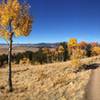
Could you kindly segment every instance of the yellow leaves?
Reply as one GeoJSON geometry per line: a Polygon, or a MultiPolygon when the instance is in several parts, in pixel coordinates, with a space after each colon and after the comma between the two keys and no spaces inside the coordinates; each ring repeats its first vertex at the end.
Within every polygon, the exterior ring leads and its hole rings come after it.
{"type": "Polygon", "coordinates": [[[74,68],[79,68],[81,66],[81,62],[80,59],[72,59],[71,62],[70,66],[74,68]]]}
{"type": "Polygon", "coordinates": [[[9,5],[10,9],[12,15],[10,16],[17,17],[18,12],[19,14],[20,9],[20,5],[18,1],[19,0],[13,0],[11,5],[9,5]]]}
{"type": "Polygon", "coordinates": [[[76,58],[79,58],[77,59],[83,58],[86,54],[85,50],[83,50],[79,48],[76,49],[76,55],[75,53],[76,58]]]}
{"type": "MultiPolygon", "coordinates": [[[[13,6],[13,1],[11,5],[11,3],[8,3],[12,1],[12,0],[8,0],[7,1],[7,3],[0,4],[0,17],[1,15],[0,20],[0,24],[6,26],[8,26],[9,19],[12,17],[12,18],[17,17],[18,12],[19,4],[18,2],[14,3],[14,4],[13,6]]],[[[15,1],[17,0],[13,0],[14,1],[15,1]]]]}
{"type": "Polygon", "coordinates": [[[27,18],[23,19],[24,23],[22,27],[23,27],[22,30],[23,28],[22,32],[23,30],[23,35],[26,36],[30,34],[28,33],[32,30],[30,30],[32,25],[32,21],[30,17],[26,16],[26,17],[27,18]]]}
{"type": "Polygon", "coordinates": [[[7,16],[3,16],[5,15],[1,16],[1,21],[0,22],[2,26],[8,26],[9,17],[7,16]]]}
{"type": "MultiPolygon", "coordinates": [[[[2,0],[2,3],[0,5],[0,26],[1,26],[5,27],[5,31],[9,31],[8,26],[9,28],[9,23],[11,18],[12,19],[11,23],[12,31],[15,35],[16,36],[25,36],[29,35],[30,32],[32,27],[32,18],[29,14],[29,9],[28,4],[22,4],[18,1],[20,0],[6,0],[6,2],[5,4],[5,0],[2,0]]],[[[2,36],[7,37],[7,34],[4,33],[2,36]]]]}
{"type": "Polygon", "coordinates": [[[5,38],[3,39],[7,40],[9,36],[9,32],[2,28],[1,30],[0,28],[0,37],[5,38]]]}
{"type": "Polygon", "coordinates": [[[68,48],[69,46],[68,50],[69,48],[69,54],[71,55],[70,58],[73,59],[80,59],[85,57],[86,56],[86,52],[83,48],[82,50],[83,46],[85,49],[84,44],[83,42],[82,45],[76,41],[78,40],[74,38],[71,38],[68,43],[68,48]],[[81,46],[80,47],[80,45],[81,45],[81,46]]]}
{"type": "Polygon", "coordinates": [[[31,23],[32,23],[31,19],[28,18],[28,16],[24,17],[26,16],[22,17],[22,18],[18,20],[18,24],[15,20],[15,22],[13,22],[13,28],[15,28],[15,30],[14,31],[16,36],[21,36],[19,35],[25,36],[29,35],[29,33],[31,30],[30,31],[31,27],[31,23]]]}
{"type": "Polygon", "coordinates": [[[16,29],[15,31],[14,29],[15,35],[16,37],[21,36],[21,32],[20,29],[16,29]]]}
{"type": "Polygon", "coordinates": [[[77,41],[77,39],[75,38],[71,38],[68,43],[68,46],[71,47],[77,47],[78,46],[77,41]]]}

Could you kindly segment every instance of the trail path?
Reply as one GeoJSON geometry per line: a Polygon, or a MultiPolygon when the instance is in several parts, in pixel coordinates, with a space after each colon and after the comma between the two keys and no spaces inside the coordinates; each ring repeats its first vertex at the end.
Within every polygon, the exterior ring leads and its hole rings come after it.
{"type": "Polygon", "coordinates": [[[93,70],[92,74],[91,75],[90,82],[89,82],[87,87],[86,90],[86,100],[100,100],[100,68],[98,67],[97,69],[93,70]]]}

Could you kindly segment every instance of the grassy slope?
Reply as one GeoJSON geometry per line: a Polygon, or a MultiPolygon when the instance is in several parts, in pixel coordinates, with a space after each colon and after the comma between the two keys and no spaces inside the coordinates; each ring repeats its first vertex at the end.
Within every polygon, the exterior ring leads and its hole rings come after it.
{"type": "Polygon", "coordinates": [[[8,93],[7,90],[7,68],[4,68],[0,69],[0,100],[82,100],[83,94],[84,96],[84,90],[89,79],[89,77],[91,72],[90,70],[84,71],[83,71],[76,73],[73,72],[73,68],[71,68],[69,62],[62,62],[64,63],[59,63],[40,65],[35,65],[37,66],[29,65],[13,65],[13,81],[14,89],[13,93],[8,93]]]}

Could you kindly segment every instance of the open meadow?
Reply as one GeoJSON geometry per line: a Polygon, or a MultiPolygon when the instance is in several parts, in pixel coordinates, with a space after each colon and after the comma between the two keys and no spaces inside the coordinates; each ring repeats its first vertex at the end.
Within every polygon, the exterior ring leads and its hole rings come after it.
{"type": "MultiPolygon", "coordinates": [[[[91,69],[92,71],[91,65],[88,69],[87,67],[79,70],[76,70],[75,66],[72,65],[70,60],[67,62],[61,62],[51,64],[37,65],[25,64],[17,65],[13,64],[12,66],[13,70],[12,81],[13,79],[14,91],[11,93],[10,94],[7,90],[7,67],[5,68],[1,68],[0,71],[0,100],[84,100],[83,98],[85,95],[85,90],[91,74],[91,69]]],[[[89,65],[97,61],[100,57],[100,56],[97,57],[87,58],[80,61],[84,64],[89,65]]]]}

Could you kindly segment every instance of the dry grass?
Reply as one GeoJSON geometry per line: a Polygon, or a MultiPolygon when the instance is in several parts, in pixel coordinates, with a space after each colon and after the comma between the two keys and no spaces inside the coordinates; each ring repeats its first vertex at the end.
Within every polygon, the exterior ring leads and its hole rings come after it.
{"type": "Polygon", "coordinates": [[[40,65],[35,66],[29,65],[13,65],[13,85],[14,90],[12,93],[8,93],[7,90],[7,68],[4,68],[0,69],[0,100],[82,100],[82,99],[84,95],[84,90],[89,79],[89,77],[91,72],[90,70],[84,71],[83,71],[76,73],[73,72],[73,68],[69,66],[69,63],[71,62],[65,62],[63,63],[59,63],[40,65]]]}
{"type": "MultiPolygon", "coordinates": [[[[37,48],[35,47],[22,46],[13,46],[12,53],[18,54],[16,53],[22,53],[28,51],[30,51],[35,52],[39,50],[38,46],[37,48]]],[[[4,54],[8,54],[8,46],[0,46],[0,55],[4,54]]]]}

